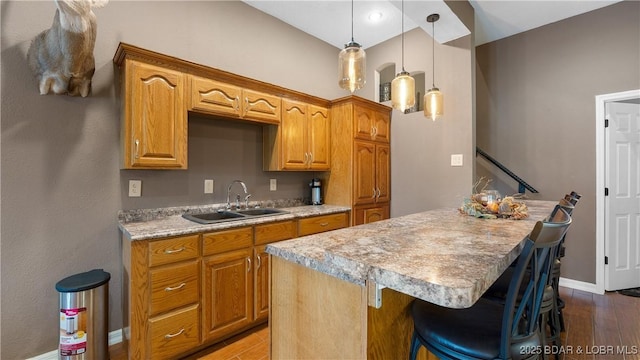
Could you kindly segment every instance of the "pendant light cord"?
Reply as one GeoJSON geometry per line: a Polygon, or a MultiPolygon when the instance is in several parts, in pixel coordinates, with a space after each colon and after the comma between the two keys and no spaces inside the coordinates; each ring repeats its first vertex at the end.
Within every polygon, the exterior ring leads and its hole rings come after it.
{"type": "Polygon", "coordinates": [[[351,18],[352,16],[351,30],[352,36],[351,41],[353,44],[354,40],[354,0],[352,0],[351,3],[351,18]]]}
{"type": "Polygon", "coordinates": [[[404,63],[404,0],[402,0],[401,5],[402,10],[401,13],[401,29],[402,33],[401,40],[402,50],[401,54],[402,60],[402,72],[405,72],[404,63]]]}
{"type": "Polygon", "coordinates": [[[435,21],[433,21],[432,24],[432,88],[435,88],[435,21]]]}

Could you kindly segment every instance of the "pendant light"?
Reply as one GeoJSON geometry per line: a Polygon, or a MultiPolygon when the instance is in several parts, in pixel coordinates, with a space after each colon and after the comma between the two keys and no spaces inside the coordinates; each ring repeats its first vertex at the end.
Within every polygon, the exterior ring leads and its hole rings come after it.
{"type": "Polygon", "coordinates": [[[344,89],[348,90],[352,93],[364,86],[366,82],[366,54],[359,44],[354,41],[353,32],[353,0],[351,1],[351,40],[339,54],[339,86],[344,89]]]}
{"type": "Polygon", "coordinates": [[[408,109],[409,109],[415,105],[415,82],[408,72],[405,71],[404,66],[404,0],[402,2],[402,11],[401,15],[402,21],[402,32],[401,36],[402,46],[402,71],[396,75],[391,84],[391,95],[392,107],[403,112],[408,109]]]}
{"type": "Polygon", "coordinates": [[[424,115],[434,121],[438,118],[443,115],[443,95],[435,85],[435,22],[439,20],[439,14],[432,14],[427,17],[427,22],[432,23],[432,27],[433,49],[432,53],[433,57],[432,78],[433,80],[431,89],[424,95],[424,115]]]}

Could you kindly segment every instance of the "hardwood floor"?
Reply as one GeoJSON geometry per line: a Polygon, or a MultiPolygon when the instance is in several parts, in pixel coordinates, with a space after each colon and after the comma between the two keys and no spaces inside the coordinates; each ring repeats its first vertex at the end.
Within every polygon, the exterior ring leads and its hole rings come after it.
{"type": "MultiPolygon", "coordinates": [[[[566,360],[597,360],[601,359],[610,360],[640,360],[640,298],[621,295],[615,292],[611,292],[601,295],[560,287],[560,294],[566,304],[564,311],[565,325],[566,330],[562,335],[562,347],[558,349],[561,353],[559,358],[566,360]]],[[[181,360],[268,360],[269,346],[268,327],[263,325],[181,360]]],[[[115,346],[111,349],[111,360],[117,360],[126,359],[122,351],[115,346]]]]}

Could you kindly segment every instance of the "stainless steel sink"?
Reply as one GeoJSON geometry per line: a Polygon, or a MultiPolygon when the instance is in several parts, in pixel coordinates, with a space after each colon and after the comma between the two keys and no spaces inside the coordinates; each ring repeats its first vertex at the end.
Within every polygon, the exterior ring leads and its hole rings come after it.
{"type": "Polygon", "coordinates": [[[220,211],[208,213],[196,214],[182,214],[183,218],[202,224],[208,224],[231,221],[267,216],[289,213],[286,211],[273,208],[256,208],[254,209],[249,209],[237,211],[220,211]]]}

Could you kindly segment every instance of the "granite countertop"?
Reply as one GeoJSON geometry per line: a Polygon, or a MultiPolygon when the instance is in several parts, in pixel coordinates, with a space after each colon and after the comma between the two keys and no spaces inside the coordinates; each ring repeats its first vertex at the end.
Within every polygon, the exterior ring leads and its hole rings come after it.
{"type": "Polygon", "coordinates": [[[535,222],[548,216],[557,202],[526,200],[530,216],[523,220],[491,219],[481,219],[461,214],[454,208],[433,210],[354,227],[274,243],[267,246],[267,253],[363,286],[369,281],[433,303],[452,308],[465,308],[471,306],[499,276],[520,253],[523,239],[533,228],[535,222]]]}
{"type": "Polygon", "coordinates": [[[282,208],[286,213],[211,224],[200,224],[183,218],[181,213],[200,213],[210,211],[216,211],[216,207],[174,208],[137,210],[127,212],[122,212],[119,216],[120,220],[118,224],[119,228],[130,241],[153,239],[229,229],[233,228],[294,219],[350,211],[349,207],[329,205],[303,205],[282,208]]]}

